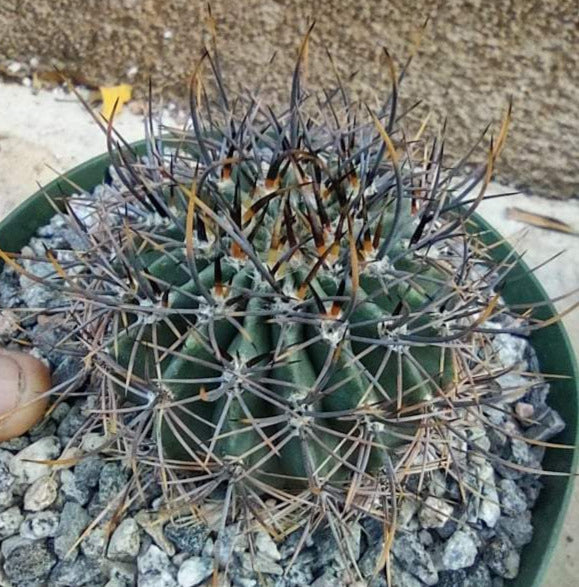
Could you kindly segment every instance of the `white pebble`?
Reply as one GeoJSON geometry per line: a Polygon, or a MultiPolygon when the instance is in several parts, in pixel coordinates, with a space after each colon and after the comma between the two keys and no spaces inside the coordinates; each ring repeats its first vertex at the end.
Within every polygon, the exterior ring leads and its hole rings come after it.
{"type": "Polygon", "coordinates": [[[442,557],[442,563],[445,569],[452,570],[456,570],[469,567],[474,563],[477,555],[477,547],[470,533],[459,530],[451,536],[444,546],[442,557]]]}
{"type": "Polygon", "coordinates": [[[54,436],[48,436],[41,439],[28,446],[16,454],[10,464],[10,472],[17,477],[20,482],[30,484],[41,477],[50,473],[51,469],[50,465],[32,461],[43,461],[56,459],[60,453],[60,442],[58,438],[54,436]]]}
{"type": "Polygon", "coordinates": [[[81,446],[82,450],[87,453],[99,451],[103,446],[106,443],[107,439],[105,436],[95,433],[89,433],[83,436],[81,446]]]}
{"type": "Polygon", "coordinates": [[[151,545],[146,552],[139,556],[137,563],[138,567],[138,583],[139,587],[177,587],[177,583],[173,577],[172,566],[166,553],[155,545],[151,545]]]}
{"type": "Polygon", "coordinates": [[[12,74],[16,73],[22,69],[22,64],[18,62],[11,62],[7,67],[7,71],[12,74]]]}
{"type": "Polygon", "coordinates": [[[257,533],[256,540],[256,544],[257,550],[261,552],[265,556],[275,561],[281,560],[281,556],[277,547],[275,543],[271,537],[268,533],[262,530],[257,533]]]}
{"type": "Polygon", "coordinates": [[[57,497],[58,493],[58,485],[55,479],[52,476],[48,475],[38,479],[29,487],[24,496],[24,509],[36,512],[43,510],[53,504],[57,497]]]}
{"type": "Polygon", "coordinates": [[[426,499],[418,515],[421,524],[423,528],[438,528],[444,526],[450,517],[453,511],[453,507],[442,499],[431,496],[426,498],[426,499]]]}
{"type": "Polygon", "coordinates": [[[12,536],[17,533],[22,522],[23,518],[21,511],[16,505],[0,513],[0,538],[6,538],[12,536]]]}
{"type": "Polygon", "coordinates": [[[46,511],[29,515],[23,522],[20,527],[20,535],[24,538],[28,538],[34,540],[57,536],[56,535],[59,524],[59,517],[57,513],[53,511],[46,511]]]}
{"type": "Polygon", "coordinates": [[[212,574],[213,570],[213,562],[210,558],[192,557],[183,562],[180,567],[178,573],[178,582],[181,587],[193,587],[200,584],[212,574]]]}
{"type": "Polygon", "coordinates": [[[108,550],[108,554],[109,558],[119,560],[135,558],[138,554],[140,545],[139,529],[136,520],[129,518],[123,521],[112,534],[108,550]]]}

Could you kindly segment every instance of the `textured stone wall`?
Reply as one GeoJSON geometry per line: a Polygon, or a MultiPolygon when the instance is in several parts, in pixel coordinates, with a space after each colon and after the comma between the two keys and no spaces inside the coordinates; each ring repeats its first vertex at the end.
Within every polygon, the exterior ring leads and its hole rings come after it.
{"type": "MultiPolygon", "coordinates": [[[[387,88],[388,75],[381,49],[385,44],[400,65],[409,53],[414,36],[428,15],[430,22],[419,53],[404,84],[402,92],[407,104],[418,98],[424,101],[416,111],[416,119],[431,109],[435,126],[447,115],[450,154],[461,154],[489,121],[496,123],[510,95],[514,104],[514,122],[508,145],[500,164],[500,178],[530,191],[557,198],[579,196],[579,50],[579,12],[576,0],[449,0],[442,2],[399,0],[392,1],[232,0],[212,0],[228,82],[249,86],[265,72],[265,88],[274,101],[285,97],[300,37],[313,17],[317,21],[311,51],[310,82],[330,85],[333,77],[322,46],[331,50],[343,74],[359,71],[353,83],[356,91],[369,100],[387,88]],[[278,57],[266,70],[266,64],[275,50],[278,57]]],[[[49,70],[54,63],[87,83],[98,85],[130,81],[142,96],[150,75],[156,89],[168,96],[183,96],[187,78],[207,36],[205,1],[195,0],[0,0],[0,67],[15,69],[13,62],[23,63],[25,72],[32,57],[35,69],[49,70]]]]}

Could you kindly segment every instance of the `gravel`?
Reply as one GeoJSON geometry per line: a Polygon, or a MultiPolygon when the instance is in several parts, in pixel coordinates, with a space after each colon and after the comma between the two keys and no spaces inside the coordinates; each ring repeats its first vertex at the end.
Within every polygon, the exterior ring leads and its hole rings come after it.
{"type": "Polygon", "coordinates": [[[22,512],[18,506],[14,506],[0,513],[0,538],[4,538],[12,536],[17,533],[23,520],[22,512]]]}
{"type": "Polygon", "coordinates": [[[50,465],[33,461],[43,461],[55,459],[60,455],[61,449],[61,445],[59,439],[54,436],[48,436],[38,440],[19,451],[10,462],[10,471],[21,483],[30,484],[42,477],[50,474],[51,470],[50,465]]]}
{"type": "Polygon", "coordinates": [[[165,553],[155,545],[151,545],[138,559],[138,585],[141,587],[176,587],[178,584],[176,580],[176,570],[165,553]]]}
{"type": "Polygon", "coordinates": [[[200,584],[212,574],[213,570],[213,560],[210,558],[192,557],[185,560],[180,566],[177,577],[178,583],[180,587],[193,587],[200,584]]]}
{"type": "Polygon", "coordinates": [[[200,555],[202,551],[207,538],[209,534],[209,529],[204,524],[178,524],[171,522],[165,526],[164,531],[166,536],[175,546],[178,550],[193,555],[200,555]]]}
{"type": "Polygon", "coordinates": [[[46,509],[54,503],[58,495],[58,484],[54,478],[50,475],[47,475],[36,480],[27,490],[24,496],[24,509],[30,511],[37,512],[46,509]]]}
{"type": "Polygon", "coordinates": [[[13,581],[18,585],[24,585],[25,583],[46,578],[57,562],[55,555],[49,549],[48,544],[44,541],[37,541],[30,544],[24,544],[13,549],[6,558],[4,564],[4,571],[7,577],[13,581]]]}
{"type": "Polygon", "coordinates": [[[69,587],[102,585],[105,578],[104,569],[98,562],[88,559],[82,555],[77,557],[75,561],[60,561],[53,569],[49,578],[49,583],[51,587],[69,587]]]}
{"type": "Polygon", "coordinates": [[[54,550],[60,559],[68,558],[69,559],[74,559],[78,552],[78,548],[74,546],[80,536],[90,522],[90,518],[85,509],[75,502],[66,502],[62,511],[57,535],[54,541],[54,550]]]}
{"type": "Polygon", "coordinates": [[[442,499],[430,496],[425,499],[425,501],[418,515],[420,523],[423,528],[441,528],[446,524],[453,512],[453,506],[447,503],[442,499]]]}
{"type": "Polygon", "coordinates": [[[483,555],[483,559],[490,569],[497,575],[506,579],[513,579],[518,575],[520,560],[520,556],[513,544],[506,536],[498,534],[488,544],[483,555]]]}
{"type": "Polygon", "coordinates": [[[392,545],[392,552],[396,558],[398,563],[402,569],[413,575],[422,581],[427,585],[436,585],[438,578],[438,573],[431,556],[426,550],[415,534],[409,534],[398,535],[392,545]]]}
{"type": "Polygon", "coordinates": [[[123,520],[113,533],[110,540],[107,554],[110,559],[115,560],[132,560],[138,555],[140,546],[140,537],[139,528],[137,523],[133,518],[128,518],[123,520]]]}
{"type": "Polygon", "coordinates": [[[55,511],[45,511],[27,515],[20,527],[20,533],[22,537],[34,540],[52,537],[56,536],[59,527],[60,519],[59,513],[55,511]]]}
{"type": "Polygon", "coordinates": [[[471,566],[475,561],[478,551],[476,542],[471,533],[460,530],[451,535],[444,545],[442,556],[442,564],[445,569],[452,570],[462,569],[471,566]]]}

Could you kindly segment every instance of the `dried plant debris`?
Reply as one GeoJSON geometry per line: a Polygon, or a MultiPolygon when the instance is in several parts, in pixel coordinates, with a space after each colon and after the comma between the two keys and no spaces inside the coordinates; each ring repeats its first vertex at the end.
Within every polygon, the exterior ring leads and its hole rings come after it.
{"type": "Polygon", "coordinates": [[[0,296],[9,313],[1,337],[8,346],[30,346],[54,368],[54,406],[41,428],[2,447],[6,465],[4,535],[41,533],[34,543],[14,541],[3,566],[10,579],[25,564],[31,577],[58,584],[87,575],[95,585],[112,579],[140,584],[322,585],[361,581],[377,585],[468,584],[476,576],[480,585],[517,575],[520,549],[532,536],[530,512],[540,490],[541,454],[564,424],[546,402],[548,390],[526,336],[541,325],[530,307],[511,309],[502,302],[500,288],[516,261],[514,254],[497,265],[471,222],[505,141],[511,110],[487,148],[486,160],[459,183],[464,163],[450,168],[444,158],[444,138],[426,139],[424,127],[412,139],[398,106],[399,74],[389,58],[393,82],[389,96],[377,111],[349,100],[340,79],[333,90],[306,89],[303,79],[309,37],[301,45],[287,110],[275,113],[255,88],[227,93],[216,53],[205,52],[190,81],[191,122],[183,129],[147,127],[144,155],[123,141],[110,122],[105,126],[112,165],[103,184],[59,203],[63,207],[20,254],[0,253],[5,263],[0,296]],[[29,484],[48,477],[57,483],[57,497],[40,511],[58,512],[58,528],[23,511],[20,496],[29,484]],[[22,455],[44,460],[32,470],[22,455]]]}
{"type": "Polygon", "coordinates": [[[512,207],[507,209],[506,213],[508,218],[536,227],[572,235],[579,235],[579,232],[568,224],[556,218],[539,214],[532,212],[523,210],[515,207],[512,207]]]}

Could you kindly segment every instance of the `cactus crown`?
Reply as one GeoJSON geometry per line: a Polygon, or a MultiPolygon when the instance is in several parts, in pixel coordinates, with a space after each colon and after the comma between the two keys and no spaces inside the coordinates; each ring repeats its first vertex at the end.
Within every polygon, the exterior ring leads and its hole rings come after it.
{"type": "Polygon", "coordinates": [[[336,89],[319,94],[307,92],[301,80],[308,37],[302,45],[293,78],[289,108],[278,114],[253,94],[227,95],[216,54],[205,53],[190,83],[191,120],[187,128],[154,137],[151,126],[143,158],[107,128],[111,155],[121,187],[67,202],[69,223],[87,245],[65,262],[49,259],[56,269],[47,283],[64,293],[82,323],[73,334],[86,348],[103,390],[103,418],[106,429],[117,433],[116,447],[135,462],[158,471],[168,498],[189,506],[223,493],[226,517],[249,512],[275,534],[366,514],[391,522],[399,491],[411,491],[409,481],[442,467],[454,474],[453,446],[463,438],[455,421],[477,419],[475,406],[492,392],[491,378],[501,374],[482,322],[505,310],[492,290],[509,267],[491,267],[483,245],[469,226],[504,141],[509,115],[489,148],[487,161],[458,182],[465,161],[450,169],[443,162],[444,140],[406,139],[405,117],[398,112],[398,83],[401,79],[387,54],[393,82],[389,97],[376,112],[349,100],[339,78],[336,89]],[[214,87],[201,76],[203,65],[213,72],[214,87]]]}

